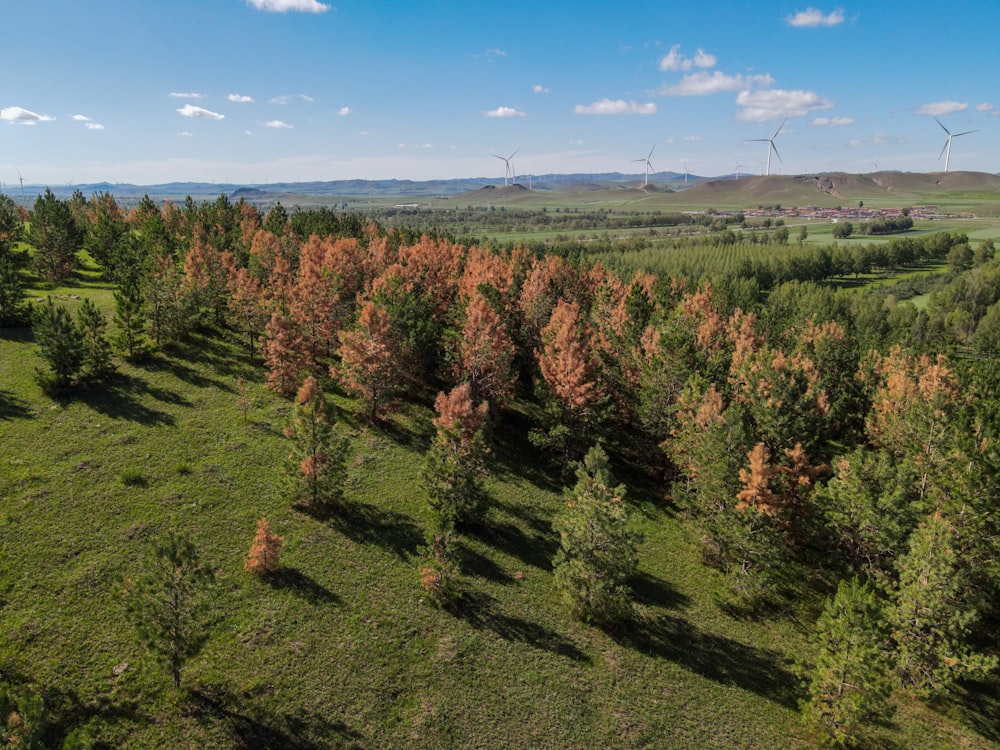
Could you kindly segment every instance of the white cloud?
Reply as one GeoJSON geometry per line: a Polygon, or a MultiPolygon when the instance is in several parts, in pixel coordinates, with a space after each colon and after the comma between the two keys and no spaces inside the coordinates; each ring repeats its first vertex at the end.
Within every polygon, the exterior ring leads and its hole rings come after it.
{"type": "Polygon", "coordinates": [[[70,116],[72,120],[80,122],[86,122],[90,121],[90,118],[84,115],[80,114],[70,116]]]}
{"type": "Polygon", "coordinates": [[[717,61],[716,56],[710,54],[699,48],[696,53],[693,59],[688,58],[681,53],[679,44],[674,44],[669,51],[660,61],[659,66],[661,71],[690,71],[693,67],[706,68],[714,67],[717,61]]]}
{"type": "Polygon", "coordinates": [[[694,135],[682,136],[682,141],[689,142],[697,142],[703,140],[703,136],[694,135]]]}
{"type": "Polygon", "coordinates": [[[842,127],[851,125],[855,122],[853,118],[843,117],[836,117],[832,118],[822,117],[816,117],[811,123],[811,125],[816,126],[842,127]]]}
{"type": "Polygon", "coordinates": [[[945,101],[935,102],[922,105],[916,109],[916,113],[926,115],[937,116],[951,114],[965,111],[968,107],[968,103],[963,103],[947,100],[945,101]]]}
{"type": "Polygon", "coordinates": [[[833,108],[833,103],[811,91],[799,90],[768,89],[757,91],[742,90],[737,96],[736,104],[744,109],[736,114],[738,120],[758,122],[786,117],[804,116],[815,110],[833,108]]]}
{"type": "Polygon", "coordinates": [[[54,121],[56,118],[46,115],[36,113],[18,106],[14,106],[0,109],[0,120],[8,121],[12,124],[30,125],[34,125],[40,122],[54,121]]]}
{"type": "Polygon", "coordinates": [[[264,127],[275,129],[291,129],[293,126],[280,120],[272,120],[264,123],[263,124],[264,127]]]}
{"type": "Polygon", "coordinates": [[[606,98],[589,105],[575,105],[574,114],[583,115],[592,115],[647,114],[656,114],[658,110],[654,103],[636,103],[635,101],[613,100],[606,98]]]}
{"type": "Polygon", "coordinates": [[[417,147],[419,148],[424,149],[432,149],[434,148],[433,144],[429,143],[424,143],[426,144],[421,144],[417,147]]]}
{"type": "Polygon", "coordinates": [[[541,84],[535,84],[532,88],[533,93],[538,94],[549,93],[550,89],[546,87],[541,84]]]}
{"type": "Polygon", "coordinates": [[[693,96],[710,95],[718,93],[744,90],[752,86],[769,86],[773,84],[773,79],[770,75],[764,74],[743,76],[742,74],[728,75],[718,71],[710,73],[706,71],[700,71],[685,75],[677,85],[663,88],[660,93],[676,96],[693,96]]]}
{"type": "Polygon", "coordinates": [[[865,139],[853,139],[847,143],[851,147],[862,147],[905,144],[905,138],[879,133],[881,134],[875,134],[865,139]]]}
{"type": "Polygon", "coordinates": [[[106,129],[103,124],[94,122],[85,122],[85,127],[90,130],[94,130],[98,131],[106,129]]]}
{"type": "Polygon", "coordinates": [[[286,13],[292,11],[297,12],[322,13],[330,10],[331,6],[314,0],[247,0],[249,5],[259,10],[269,12],[286,13]]]}
{"type": "Polygon", "coordinates": [[[232,93],[227,96],[229,101],[237,103],[251,103],[255,101],[251,96],[232,93]]]}
{"type": "Polygon", "coordinates": [[[798,28],[825,27],[829,27],[841,24],[844,20],[844,15],[843,11],[839,9],[826,14],[817,9],[810,7],[803,11],[799,11],[794,14],[787,17],[786,21],[790,26],[798,28]]]}
{"type": "Polygon", "coordinates": [[[250,130],[245,130],[244,133],[244,135],[249,136],[253,136],[253,132],[250,130]]]}
{"type": "Polygon", "coordinates": [[[488,58],[505,57],[507,53],[503,50],[498,48],[494,48],[492,49],[486,50],[485,55],[488,58]]]}
{"type": "Polygon", "coordinates": [[[501,106],[496,109],[483,112],[486,117],[498,118],[521,117],[525,116],[525,113],[514,108],[503,106],[501,106]]]}
{"type": "Polygon", "coordinates": [[[976,105],[976,110],[980,112],[989,112],[994,110],[994,105],[987,102],[983,102],[976,105]]]}
{"type": "Polygon", "coordinates": [[[202,99],[205,95],[200,93],[192,92],[172,92],[168,95],[175,98],[192,99],[202,99]]]}
{"type": "Polygon", "coordinates": [[[364,137],[370,136],[371,135],[371,131],[365,130],[361,130],[363,131],[359,131],[358,135],[364,137]]]}
{"type": "Polygon", "coordinates": [[[293,95],[283,95],[275,97],[269,100],[269,103],[274,104],[286,105],[294,99],[300,99],[308,103],[312,103],[316,100],[314,98],[304,94],[297,94],[293,95]]]}
{"type": "Polygon", "coordinates": [[[202,119],[220,120],[225,119],[224,115],[194,105],[188,104],[183,107],[175,110],[183,116],[188,117],[202,119]]]}
{"type": "Polygon", "coordinates": [[[186,131],[182,131],[177,134],[177,135],[181,137],[191,137],[194,135],[190,132],[186,131]]]}
{"type": "Polygon", "coordinates": [[[342,106],[338,111],[338,116],[347,116],[353,113],[349,106],[342,106]]]}

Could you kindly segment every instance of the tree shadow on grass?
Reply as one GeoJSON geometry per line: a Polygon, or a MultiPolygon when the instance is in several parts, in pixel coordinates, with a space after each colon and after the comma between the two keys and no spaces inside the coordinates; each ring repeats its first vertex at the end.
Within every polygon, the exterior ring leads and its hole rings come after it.
{"type": "Polygon", "coordinates": [[[342,599],[338,596],[306,574],[295,568],[283,567],[277,572],[267,576],[263,579],[273,587],[280,590],[287,590],[313,604],[330,603],[342,606],[342,599]]]}
{"type": "Polygon", "coordinates": [[[954,692],[954,699],[959,708],[959,712],[964,723],[972,728],[984,738],[994,743],[1000,743],[1000,677],[994,674],[983,681],[963,681],[954,692]]]}
{"type": "Polygon", "coordinates": [[[396,553],[401,559],[407,559],[415,555],[424,541],[423,532],[411,518],[404,514],[389,510],[381,509],[363,502],[344,500],[339,503],[318,508],[304,505],[297,506],[299,510],[321,520],[328,521],[332,527],[355,542],[362,544],[373,544],[396,553]]]}
{"type": "Polygon", "coordinates": [[[772,651],[755,648],[725,637],[700,631],[684,619],[661,613],[642,613],[633,620],[608,629],[608,634],[618,643],[651,656],[672,661],[699,675],[724,685],[731,685],[753,692],[791,710],[797,707],[799,695],[799,683],[780,655],[772,651]]]}
{"type": "Polygon", "coordinates": [[[518,412],[510,411],[503,414],[501,420],[493,429],[491,447],[491,469],[500,478],[512,477],[526,480],[541,489],[553,492],[560,492],[563,486],[558,473],[551,471],[551,459],[528,441],[529,432],[533,426],[527,416],[518,412]]]}
{"type": "Polygon", "coordinates": [[[505,640],[520,643],[583,663],[591,663],[590,657],[576,646],[573,642],[554,631],[548,629],[540,624],[502,613],[498,608],[495,599],[486,594],[477,592],[469,592],[464,595],[456,610],[456,615],[478,630],[489,630],[505,640]]]}
{"type": "Polygon", "coordinates": [[[679,609],[687,607],[690,602],[690,598],[673,587],[670,583],[644,572],[640,571],[631,577],[629,584],[633,600],[637,603],[652,607],[658,607],[668,609],[679,609]]]}
{"type": "Polygon", "coordinates": [[[33,412],[28,408],[28,403],[12,394],[8,391],[0,389],[0,421],[29,418],[34,416],[33,412]]]}
{"type": "Polygon", "coordinates": [[[220,390],[230,392],[234,390],[232,386],[220,380],[204,376],[182,362],[180,356],[172,356],[156,355],[145,359],[142,363],[142,367],[148,371],[168,373],[190,385],[201,388],[214,387],[220,390]]]}
{"type": "Polygon", "coordinates": [[[316,750],[328,748],[345,748],[359,750],[364,747],[360,742],[361,734],[341,721],[332,721],[324,716],[314,715],[299,711],[294,713],[275,713],[262,716],[244,696],[238,696],[224,687],[214,686],[190,689],[186,710],[194,717],[214,720],[224,725],[228,731],[234,748],[261,750],[265,749],[316,750]]]}
{"type": "Polygon", "coordinates": [[[181,396],[165,389],[150,386],[141,379],[119,373],[103,383],[96,385],[93,389],[78,391],[77,398],[94,410],[110,418],[134,421],[148,426],[155,425],[172,425],[176,422],[173,415],[145,405],[139,400],[141,396],[147,395],[164,402],[179,406],[186,406],[190,403],[181,396]]]}
{"type": "Polygon", "coordinates": [[[504,584],[510,583],[515,579],[492,560],[476,551],[467,545],[459,543],[457,555],[461,570],[466,574],[482,578],[491,581],[504,584]]]}
{"type": "Polygon", "coordinates": [[[543,570],[551,570],[552,560],[559,545],[550,527],[546,529],[548,533],[528,534],[515,524],[491,519],[469,524],[462,528],[465,532],[483,542],[519,559],[524,563],[543,570]]]}

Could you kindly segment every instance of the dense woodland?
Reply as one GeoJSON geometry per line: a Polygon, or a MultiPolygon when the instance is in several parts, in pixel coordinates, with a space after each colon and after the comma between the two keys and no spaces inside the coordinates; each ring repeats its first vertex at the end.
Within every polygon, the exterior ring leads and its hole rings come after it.
{"type": "MultiPolygon", "coordinates": [[[[997,665],[996,625],[1000,614],[999,411],[1000,267],[991,244],[952,233],[851,245],[810,246],[781,226],[734,231],[723,222],[714,233],[647,247],[566,242],[547,248],[467,242],[416,226],[387,230],[371,219],[323,210],[259,209],[221,197],[214,202],[158,205],[148,199],[127,213],[107,193],[63,202],[46,192],[28,214],[0,196],[0,319],[8,326],[31,324],[40,360],[38,383],[57,400],[106,387],[119,361],[140,362],[198,336],[238,335],[248,361],[263,363],[267,387],[289,400],[287,434],[292,502],[336,515],[352,455],[327,396],[348,397],[375,430],[399,402],[434,403],[435,416],[421,476],[432,519],[412,586],[447,613],[466,607],[459,539],[488,511],[491,443],[527,420],[526,435],[569,489],[551,534],[558,543],[552,574],[569,616],[610,632],[626,627],[634,612],[630,588],[638,562],[627,485],[653,486],[662,504],[679,513],[701,547],[703,565],[721,572],[728,586],[722,605],[733,618],[783,618],[804,585],[824,604],[799,664],[802,714],[822,741],[842,747],[864,742],[869,727],[890,718],[895,695],[935,705],[960,692],[984,689],[997,665]],[[24,300],[25,278],[57,283],[73,273],[86,255],[114,287],[113,320],[85,301],[73,315],[57,301],[24,300]],[[863,276],[930,263],[942,269],[934,292],[922,307],[862,287],[863,276]]],[[[154,629],[166,615],[149,607],[161,582],[152,571],[135,585],[130,611],[150,649],[170,652],[169,671],[178,686],[184,661],[198,653],[199,633],[179,644],[154,629]]],[[[30,736],[30,701],[10,684],[0,694],[0,736],[12,745],[30,736]]],[[[246,568],[265,576],[278,567],[281,541],[262,520],[246,568]]],[[[174,538],[160,541],[156,554],[170,572],[198,571],[196,550],[174,538]]],[[[628,226],[661,226],[691,219],[638,216],[628,226]]],[[[577,213],[546,214],[553,227],[573,226],[577,213]]],[[[185,593],[205,584],[193,572],[185,593]]]]}

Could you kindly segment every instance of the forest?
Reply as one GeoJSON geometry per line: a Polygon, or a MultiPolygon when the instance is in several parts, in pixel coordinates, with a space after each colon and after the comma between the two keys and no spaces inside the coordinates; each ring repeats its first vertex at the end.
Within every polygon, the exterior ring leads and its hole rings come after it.
{"type": "MultiPolygon", "coordinates": [[[[61,201],[47,191],[28,211],[0,198],[0,562],[0,740],[11,747],[212,746],[422,746],[655,747],[681,740],[695,746],[992,747],[1000,742],[997,625],[1000,614],[999,413],[1000,267],[992,242],[950,232],[814,245],[779,225],[741,229],[683,216],[616,219],[631,227],[700,225],[709,232],[649,246],[640,240],[532,245],[473,240],[475,212],[462,213],[468,233],[319,209],[259,209],[241,201],[142,203],[126,212],[109,193],[61,201]],[[904,287],[865,282],[909,269],[932,269],[916,305],[904,287]],[[127,649],[121,673],[93,676],[92,652],[110,660],[127,649]],[[58,585],[32,568],[43,561],[75,572],[58,585]],[[668,704],[702,706],[689,727],[668,704]],[[179,425],[225,412],[225,427],[179,425]],[[52,469],[40,465],[51,441],[63,441],[52,469]],[[291,589],[304,596],[291,610],[276,602],[291,589]],[[91,592],[93,606],[72,598],[75,586],[91,592]]],[[[555,229],[583,219],[569,211],[546,216],[555,229]]]]}

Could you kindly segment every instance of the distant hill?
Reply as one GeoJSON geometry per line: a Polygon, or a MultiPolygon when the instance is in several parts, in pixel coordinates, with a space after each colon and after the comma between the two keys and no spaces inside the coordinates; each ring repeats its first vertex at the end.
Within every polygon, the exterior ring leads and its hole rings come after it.
{"type": "MultiPolygon", "coordinates": [[[[563,202],[575,200],[575,196],[601,196],[617,204],[642,201],[645,208],[661,208],[709,206],[719,208],[750,207],[762,204],[836,206],[865,201],[877,206],[966,199],[971,206],[983,199],[1000,206],[1000,175],[976,172],[918,173],[885,171],[865,174],[837,172],[800,175],[745,176],[737,180],[732,174],[713,178],[669,172],[652,173],[646,186],[644,174],[602,173],[547,174],[518,177],[514,183],[505,186],[503,178],[475,178],[420,181],[406,180],[341,180],[240,185],[225,183],[183,182],[149,185],[104,182],[50,187],[55,195],[64,200],[78,190],[88,197],[95,193],[110,192],[123,204],[133,204],[146,195],[156,200],[183,201],[189,196],[198,201],[211,200],[224,193],[234,200],[243,199],[262,206],[280,201],[286,205],[334,205],[339,201],[364,199],[407,202],[413,199],[458,198],[473,204],[495,202],[540,202],[547,194],[563,202]]],[[[17,201],[31,205],[45,187],[27,184],[22,191],[8,188],[7,193],[17,201]]]]}

